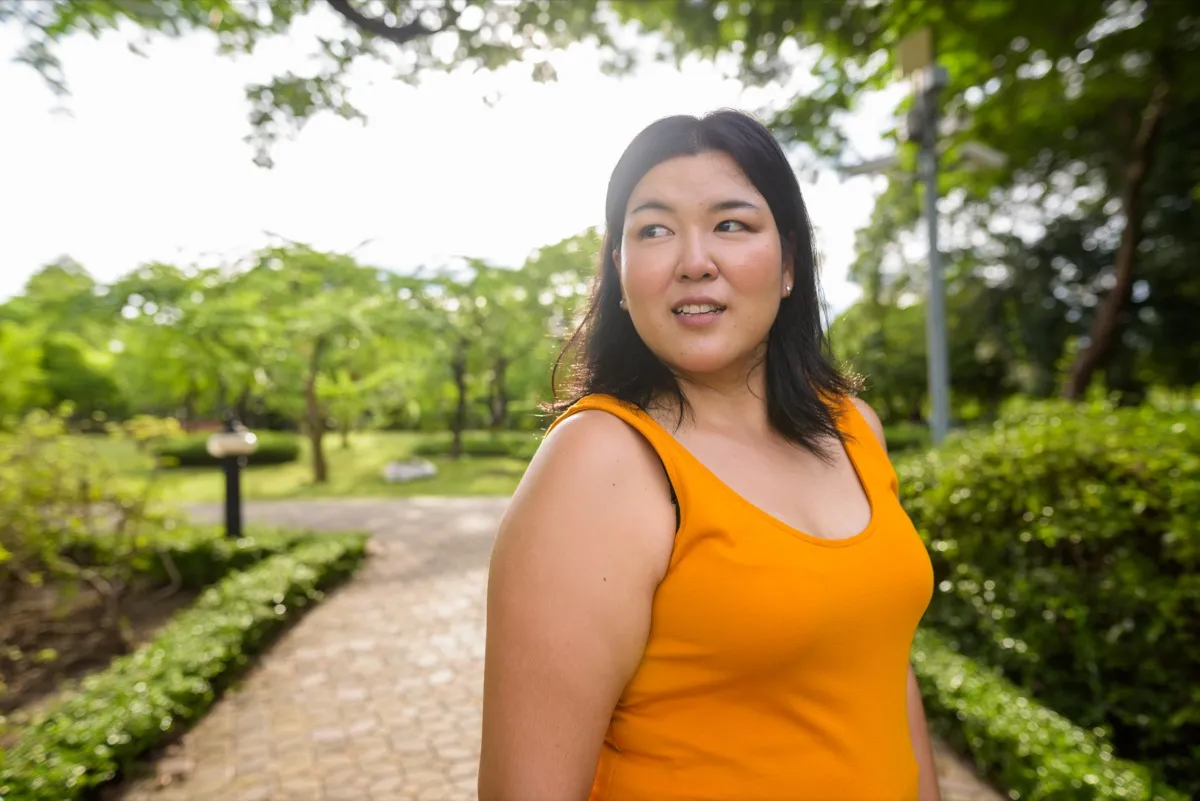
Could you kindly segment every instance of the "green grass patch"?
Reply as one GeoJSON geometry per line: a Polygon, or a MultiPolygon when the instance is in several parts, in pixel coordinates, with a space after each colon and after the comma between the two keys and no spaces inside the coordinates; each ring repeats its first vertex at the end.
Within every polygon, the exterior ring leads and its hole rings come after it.
{"type": "Polygon", "coordinates": [[[1111,744],[1023,694],[1019,689],[995,672],[950,649],[946,640],[932,630],[920,629],[914,641],[912,666],[920,681],[931,729],[965,754],[969,754],[987,778],[1008,790],[1011,798],[1026,801],[1187,801],[1187,796],[1158,782],[1148,767],[1116,758],[1111,744]]]}
{"type": "MultiPolygon", "coordinates": [[[[349,448],[343,448],[340,436],[330,435],[325,444],[329,481],[324,484],[314,484],[309,443],[303,440],[298,460],[286,464],[248,467],[242,474],[243,497],[251,499],[362,497],[465,496],[511,495],[528,465],[528,458],[509,455],[465,456],[455,461],[444,455],[422,456],[438,466],[437,476],[399,484],[388,483],[382,476],[387,462],[413,458],[424,443],[439,443],[446,439],[445,435],[402,432],[369,432],[351,435],[349,448]]],[[[155,471],[152,457],[138,453],[131,442],[77,437],[81,447],[89,447],[119,467],[123,480],[134,487],[153,480],[158,498],[170,502],[218,501],[224,497],[224,477],[219,468],[181,468],[155,471]]],[[[513,435],[513,439],[536,442],[530,434],[513,435]]]]}
{"type": "Polygon", "coordinates": [[[115,660],[107,669],[84,680],[80,689],[50,708],[30,726],[0,764],[0,797],[7,801],[75,801],[121,774],[140,756],[197,720],[214,702],[219,695],[286,624],[323,597],[323,591],[355,571],[365,552],[366,536],[330,534],[298,545],[294,550],[271,557],[246,570],[233,573],[203,593],[192,606],[172,620],[153,641],[133,653],[115,660]]]}

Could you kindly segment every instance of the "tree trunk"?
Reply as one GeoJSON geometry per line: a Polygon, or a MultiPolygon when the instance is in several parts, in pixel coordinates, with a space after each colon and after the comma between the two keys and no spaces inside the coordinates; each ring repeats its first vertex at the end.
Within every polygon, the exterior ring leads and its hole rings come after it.
{"type": "Polygon", "coordinates": [[[456,409],[452,421],[452,441],[450,455],[451,459],[458,459],[462,454],[462,444],[463,430],[466,424],[467,408],[467,388],[466,383],[467,371],[466,356],[468,343],[460,340],[451,364],[457,395],[456,409]]]}
{"type": "Polygon", "coordinates": [[[186,433],[190,433],[194,428],[196,413],[196,398],[197,392],[194,378],[189,375],[188,386],[183,401],[183,428],[186,433]]]}
{"type": "Polygon", "coordinates": [[[509,401],[506,388],[506,379],[507,359],[502,356],[498,356],[494,364],[491,398],[491,422],[493,430],[500,430],[507,427],[507,418],[509,401]]]}
{"type": "Polygon", "coordinates": [[[1165,80],[1159,82],[1145,110],[1126,165],[1121,199],[1125,222],[1115,264],[1116,283],[1101,303],[1090,328],[1088,345],[1079,351],[1070,369],[1063,393],[1068,400],[1078,401],[1084,396],[1095,372],[1111,354],[1117,339],[1121,317],[1131,295],[1137,249],[1142,235],[1144,216],[1144,200],[1142,190],[1154,160],[1156,139],[1166,112],[1169,87],[1165,80]]]}
{"type": "Polygon", "coordinates": [[[326,483],[328,479],[327,465],[323,449],[323,437],[325,433],[325,422],[317,395],[316,386],[321,357],[324,346],[324,339],[318,339],[314,344],[313,351],[310,360],[309,370],[304,383],[304,392],[306,408],[306,426],[311,445],[312,453],[313,478],[315,483],[326,483]]]}
{"type": "Polygon", "coordinates": [[[239,420],[249,425],[250,417],[250,409],[249,405],[250,395],[250,389],[246,386],[239,395],[236,405],[236,413],[239,420]]]}
{"type": "Polygon", "coordinates": [[[341,442],[341,446],[343,450],[348,450],[351,448],[350,437],[350,422],[348,417],[340,424],[341,442]]]}

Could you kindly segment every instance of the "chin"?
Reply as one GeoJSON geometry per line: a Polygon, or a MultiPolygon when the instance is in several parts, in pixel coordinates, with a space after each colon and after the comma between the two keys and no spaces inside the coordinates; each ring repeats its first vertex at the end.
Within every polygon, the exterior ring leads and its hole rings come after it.
{"type": "Polygon", "coordinates": [[[694,380],[702,380],[709,378],[726,377],[733,374],[745,375],[749,369],[752,360],[745,354],[735,353],[723,349],[710,351],[693,351],[683,354],[678,354],[667,362],[673,371],[694,380]]]}

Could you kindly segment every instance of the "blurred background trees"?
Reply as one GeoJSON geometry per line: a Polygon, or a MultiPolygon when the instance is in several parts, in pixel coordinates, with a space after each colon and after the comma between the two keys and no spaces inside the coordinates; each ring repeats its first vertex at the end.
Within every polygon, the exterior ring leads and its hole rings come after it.
{"type": "MultiPolygon", "coordinates": [[[[343,24],[339,35],[319,41],[321,57],[310,75],[285,74],[246,89],[258,162],[269,167],[271,145],[322,113],[361,118],[345,94],[348,71],[357,63],[383,64],[401,80],[416,81],[428,71],[525,65],[532,80],[553,81],[552,51],[582,39],[599,44],[605,71],[631,71],[644,58],[679,59],[692,55],[725,60],[744,84],[779,88],[764,114],[805,169],[854,162],[847,124],[863,96],[895,83],[896,46],[905,34],[927,26],[951,83],[943,93],[942,209],[955,418],[986,416],[1010,393],[1081,399],[1092,386],[1134,404],[1153,386],[1176,391],[1200,383],[1200,281],[1196,273],[1200,155],[1191,132],[1200,112],[1200,12],[1186,4],[1091,0],[1052,7],[1029,0],[812,3],[645,0],[505,3],[494,0],[264,0],[254,3],[182,0],[169,6],[123,0],[29,4],[5,0],[0,11],[24,30],[22,58],[64,94],[70,87],[55,54],[63,38],[113,28],[133,32],[130,44],[207,29],[225,53],[252,52],[262,41],[291,34],[301,18],[319,6],[332,11],[343,24]],[[983,169],[960,157],[967,142],[982,142],[1007,156],[1005,166],[983,169]],[[789,90],[789,77],[804,70],[816,80],[808,91],[789,90]]],[[[545,353],[522,340],[544,333],[543,306],[530,300],[552,290],[530,265],[516,273],[476,263],[424,282],[404,324],[428,323],[437,355],[409,350],[387,380],[362,364],[350,370],[329,353],[352,341],[360,358],[400,329],[367,325],[381,303],[351,304],[349,297],[378,282],[336,284],[344,302],[311,296],[313,306],[269,307],[301,324],[273,320],[290,358],[315,363],[250,367],[245,338],[228,339],[229,324],[253,310],[251,279],[207,286],[229,302],[224,309],[187,283],[213,281],[159,266],[144,291],[127,293],[120,342],[131,353],[182,356],[133,375],[114,375],[111,354],[79,328],[102,324],[118,299],[96,294],[85,269],[68,261],[45,270],[3,314],[18,322],[33,309],[72,324],[39,339],[40,359],[20,369],[40,394],[7,389],[6,405],[87,397],[95,412],[130,413],[119,404],[133,391],[142,409],[173,386],[171,404],[246,402],[267,380],[337,398],[343,429],[368,409],[346,408],[357,384],[384,396],[402,384],[455,427],[510,425],[510,410],[532,409],[536,382],[508,353],[545,353]],[[162,301],[179,320],[153,322],[162,301]],[[450,365],[441,378],[420,364],[450,365]]],[[[913,145],[903,140],[905,99],[888,134],[900,158],[860,237],[852,273],[863,298],[832,324],[838,353],[869,378],[869,397],[889,420],[918,420],[927,404],[921,326],[926,262],[916,228],[920,212],[913,145]]],[[[320,436],[315,416],[331,411],[320,401],[308,409],[310,436],[320,436]]],[[[9,330],[0,347],[24,335],[9,330]]]]}

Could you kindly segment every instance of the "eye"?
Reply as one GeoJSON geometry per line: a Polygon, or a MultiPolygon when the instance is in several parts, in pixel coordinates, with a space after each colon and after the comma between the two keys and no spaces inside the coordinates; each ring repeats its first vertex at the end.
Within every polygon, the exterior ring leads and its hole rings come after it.
{"type": "Polygon", "coordinates": [[[664,226],[655,224],[645,226],[640,230],[638,235],[640,239],[657,238],[666,234],[669,230],[664,226]]]}
{"type": "Polygon", "coordinates": [[[739,231],[747,231],[750,229],[744,224],[735,220],[726,220],[717,225],[717,230],[726,233],[731,233],[739,231]]]}

